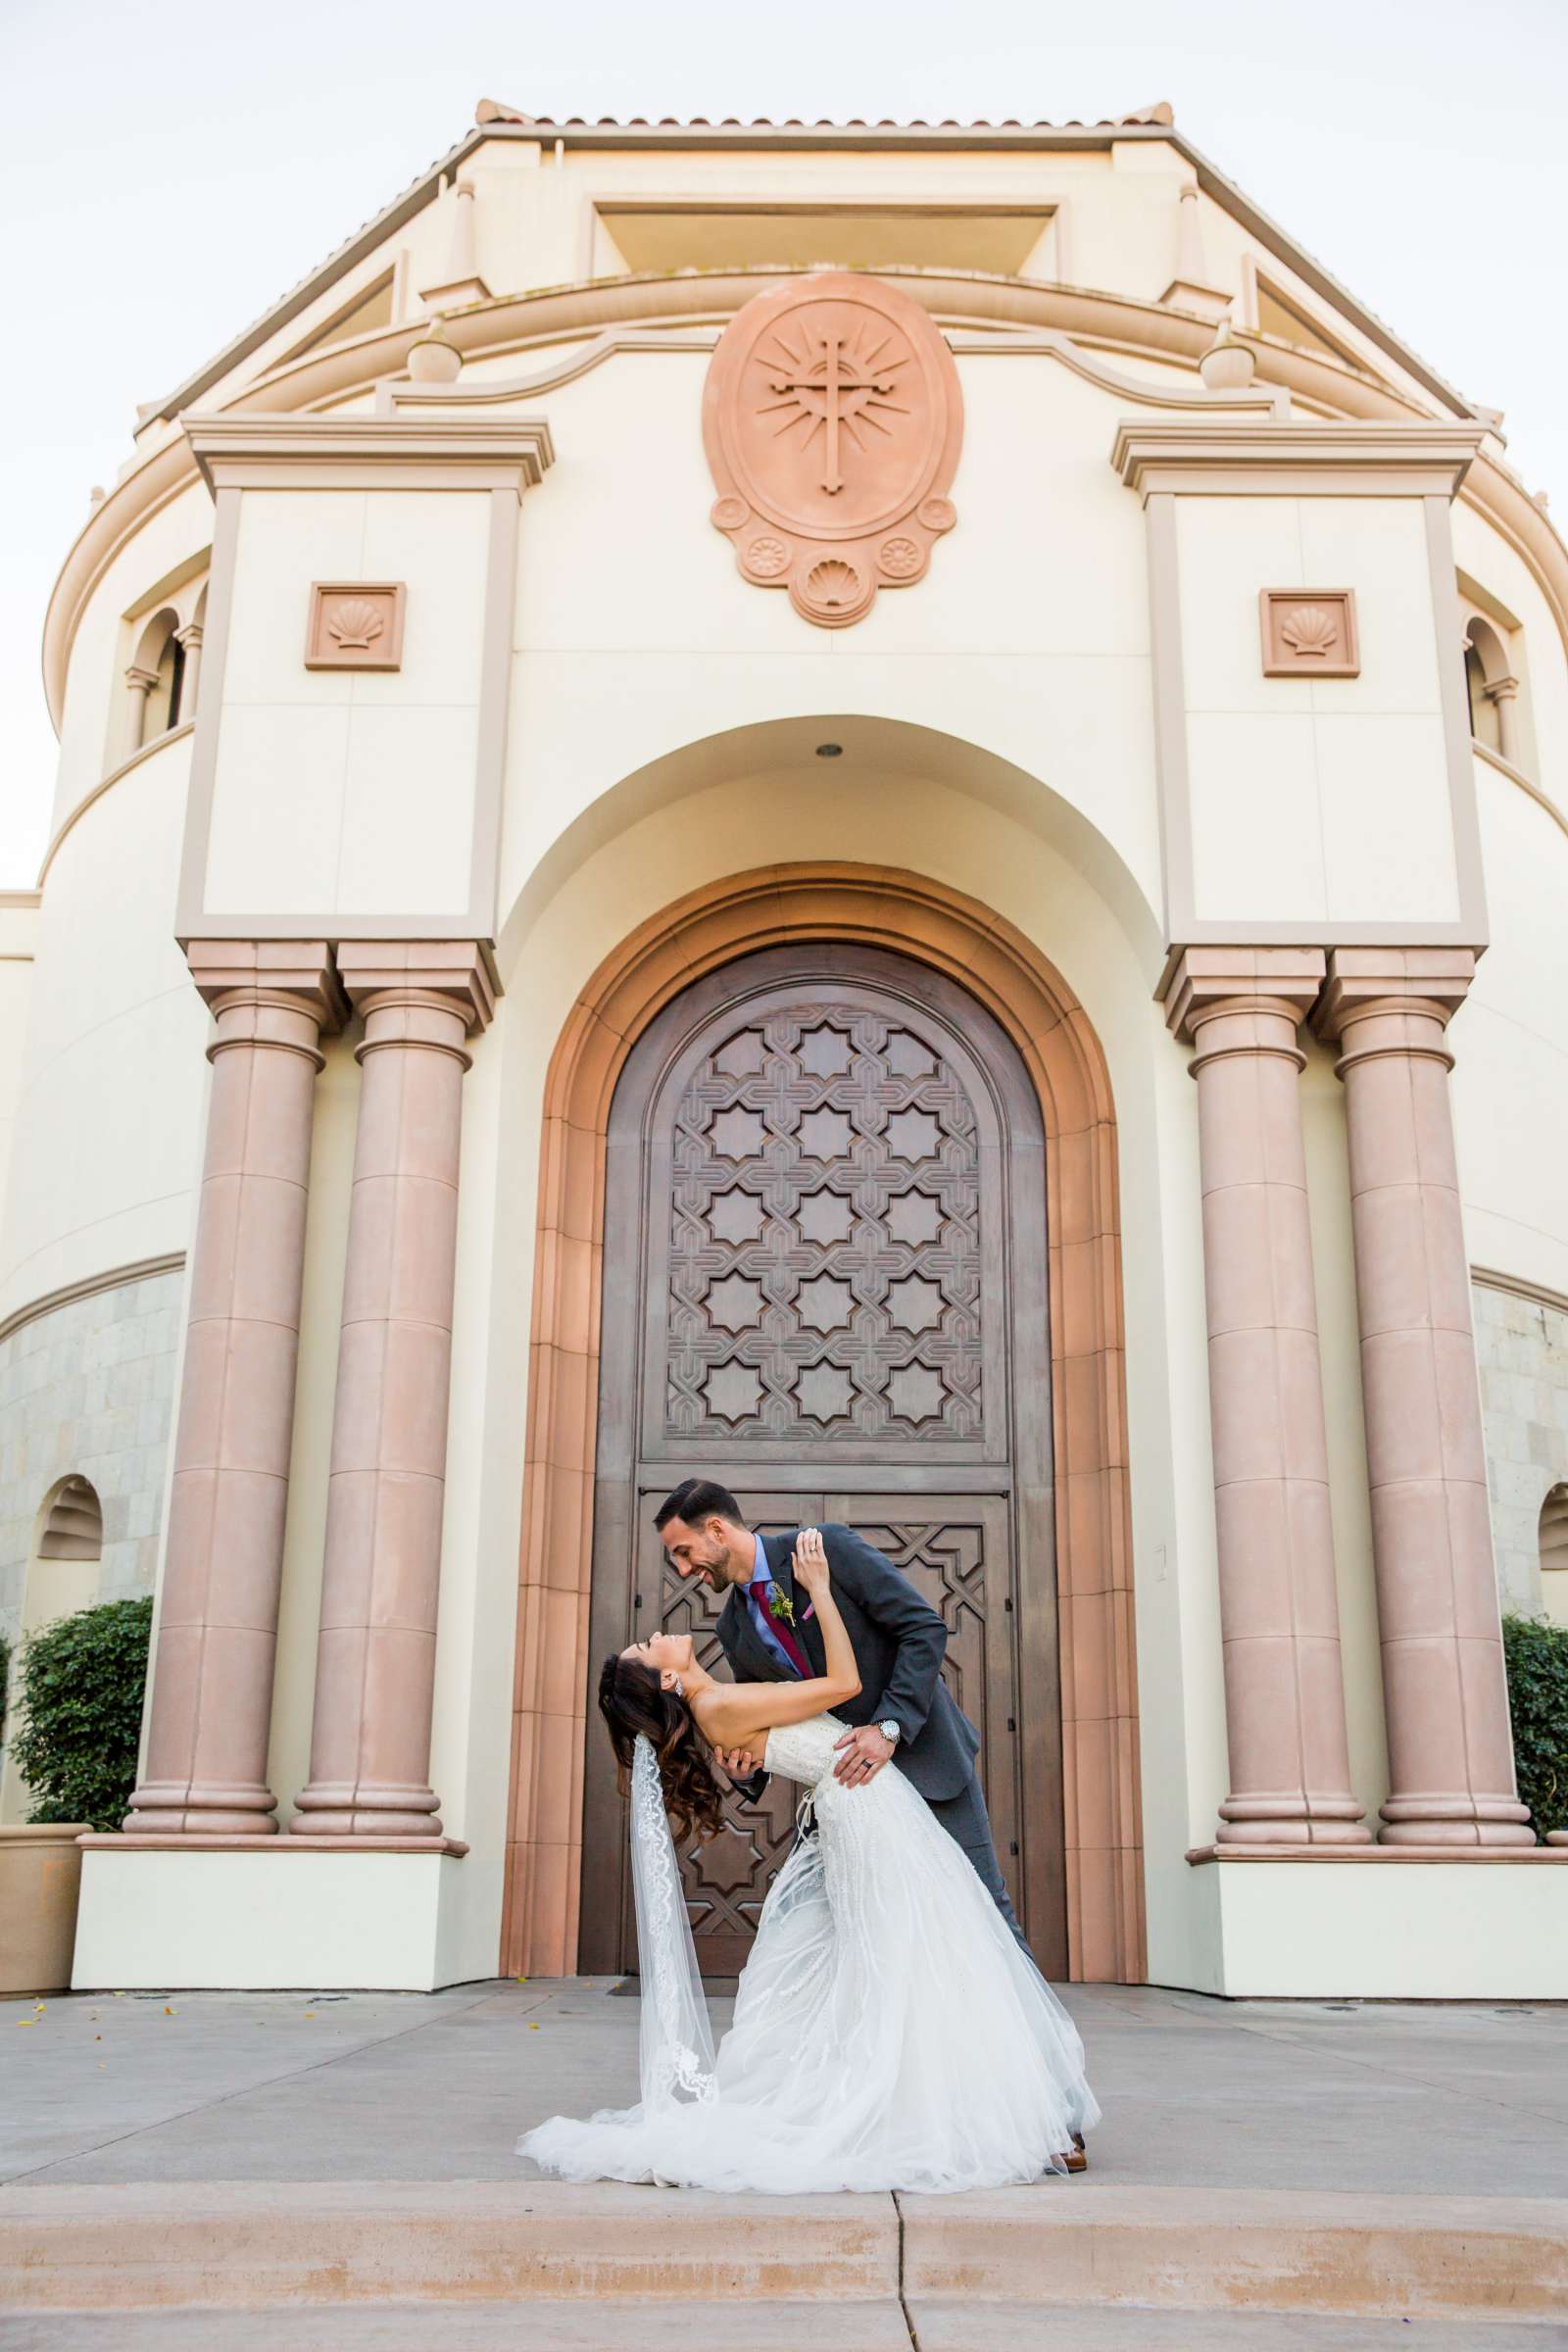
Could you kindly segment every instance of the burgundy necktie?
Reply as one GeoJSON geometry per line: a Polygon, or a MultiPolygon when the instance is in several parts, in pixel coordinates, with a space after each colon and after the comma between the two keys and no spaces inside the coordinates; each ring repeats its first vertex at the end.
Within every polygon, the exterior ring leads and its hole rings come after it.
{"type": "Polygon", "coordinates": [[[771,1582],[765,1587],[759,1581],[751,1583],[748,1589],[760,1621],[769,1628],[803,1679],[811,1679],[811,1668],[798,1640],[786,1621],[770,1617],[765,1608],[763,1592],[774,1589],[771,1582]]]}

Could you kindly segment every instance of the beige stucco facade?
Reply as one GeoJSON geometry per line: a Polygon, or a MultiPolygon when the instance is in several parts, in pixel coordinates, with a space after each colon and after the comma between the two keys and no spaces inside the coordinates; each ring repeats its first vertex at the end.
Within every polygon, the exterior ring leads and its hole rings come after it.
{"type": "MultiPolygon", "coordinates": [[[[779,936],[830,935],[874,885],[883,943],[972,975],[1051,1097],[1044,1032],[1069,1004],[1098,1085],[1110,1214],[1052,1248],[1102,1250],[1097,1333],[1056,1349],[1097,1363],[1096,1533],[1065,1542],[1086,1420],[1056,1419],[1058,1556],[1105,1563],[1063,1593],[1069,1929],[1077,1970],[1243,1993],[1568,1994],[1568,1878],[1512,1802],[1487,1490],[1509,1503],[1508,1602],[1544,1605],[1521,1555],[1516,1396],[1477,1382],[1469,1276],[1567,1308],[1568,549],[1511,473],[1499,433],[1250,206],[1163,119],[1029,132],[552,125],[484,108],[475,132],[270,316],[144,419],[125,469],[65,559],[43,648],[63,757],[41,896],[0,906],[1,1328],[160,1272],[181,1300],[179,1418],[152,1477],[168,1545],[136,1833],[86,1851],[77,1983],[421,1985],[576,1960],[602,1194],[559,1163],[643,1026],[725,923],[757,944],[756,878],[800,870],[779,936]],[[815,268],[867,271],[910,300],[953,356],[963,410],[952,526],[850,626],[815,626],[716,530],[702,413],[715,344],[745,305],[815,268]],[[399,666],[310,664],[318,584],[402,589],[399,666]],[[1356,661],[1271,674],[1260,597],[1298,614],[1348,592],[1356,661]],[[1474,735],[1464,638],[1482,615],[1507,661],[1510,759],[1474,735]],[[1395,1065],[1422,1106],[1398,1165],[1395,1065]],[[634,941],[669,968],[632,984],[634,941]]],[[[1048,1154],[1066,1172],[1087,1120],[1047,1100],[1048,1154]]]]}

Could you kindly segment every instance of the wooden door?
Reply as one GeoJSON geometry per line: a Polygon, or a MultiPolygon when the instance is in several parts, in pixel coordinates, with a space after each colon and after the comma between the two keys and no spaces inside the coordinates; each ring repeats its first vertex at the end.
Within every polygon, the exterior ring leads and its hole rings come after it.
{"type": "MultiPolygon", "coordinates": [[[[1012,1045],[964,993],[901,956],[822,946],[756,955],[698,983],[660,1015],[629,1057],[612,1104],[608,1160],[604,1332],[595,1505],[592,1662],[659,1626],[696,1634],[705,1663],[717,1663],[715,1599],[670,1575],[651,1521],[660,1499],[683,1476],[716,1476],[763,1531],[824,1519],[852,1523],[910,1576],[949,1624],[948,1681],[977,1728],[999,1853],[1042,1964],[1064,1967],[1059,1730],[1051,1482],[1044,1158],[1039,1108],[1012,1045]]],[[[730,1977],[744,1958],[767,1886],[793,1836],[793,1793],[780,1787],[683,1864],[704,1973],[730,1977]]],[[[580,1964],[597,1972],[635,1966],[624,1824],[607,1742],[590,1722],[580,1964]]]]}

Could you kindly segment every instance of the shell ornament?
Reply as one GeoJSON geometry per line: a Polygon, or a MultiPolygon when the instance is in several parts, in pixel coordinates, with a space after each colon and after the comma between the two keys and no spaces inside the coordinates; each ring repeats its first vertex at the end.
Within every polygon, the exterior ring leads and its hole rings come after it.
{"type": "Polygon", "coordinates": [[[384,619],[377,606],[368,598],[347,599],[335,608],[326,623],[326,630],[341,651],[366,650],[384,633],[384,619]]]}
{"type": "Polygon", "coordinates": [[[1317,658],[1325,660],[1339,639],[1339,626],[1333,615],[1321,606],[1307,605],[1293,612],[1280,625],[1280,638],[1300,659],[1317,658]]]}

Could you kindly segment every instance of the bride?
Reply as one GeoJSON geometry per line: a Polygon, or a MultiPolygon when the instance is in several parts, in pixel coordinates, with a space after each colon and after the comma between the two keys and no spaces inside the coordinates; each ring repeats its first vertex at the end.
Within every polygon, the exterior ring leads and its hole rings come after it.
{"type": "Polygon", "coordinates": [[[1099,2119],[1073,2022],[1012,1936],[971,1864],[902,1772],[888,1771],[853,1788],[834,1779],[835,1742],[846,1727],[830,1712],[861,1688],[819,1533],[804,1530],[794,1552],[793,1577],[813,1602],[824,1644],[825,1674],[789,1683],[721,1684],[696,1663],[691,1638],[658,1635],[605,1661],[598,1700],[631,1794],[631,1833],[641,1974],[640,2104],[579,2121],[557,2116],[521,2137],[517,2151],[571,2181],[605,2179],[762,2193],[850,2190],[956,2191],[1022,2182],[1066,2167],[1066,2150],[1099,2119]],[[802,1784],[817,1835],[801,1837],[768,1894],[736,1996],[733,2025],[714,2055],[671,1834],[716,1834],[722,1801],[708,1753],[760,1749],[765,1770],[802,1784]]]}

